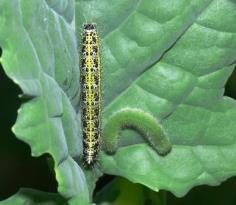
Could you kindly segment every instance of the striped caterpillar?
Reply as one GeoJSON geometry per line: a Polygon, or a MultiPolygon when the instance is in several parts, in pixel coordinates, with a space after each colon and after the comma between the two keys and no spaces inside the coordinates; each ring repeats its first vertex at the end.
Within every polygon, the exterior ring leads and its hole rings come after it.
{"type": "Polygon", "coordinates": [[[86,165],[92,165],[96,160],[100,145],[101,121],[101,62],[100,55],[99,40],[98,35],[96,29],[96,24],[92,23],[88,23],[83,25],[82,39],[81,46],[81,67],[80,71],[81,93],[81,118],[82,126],[83,144],[84,148],[83,153],[83,160],[86,165]]]}

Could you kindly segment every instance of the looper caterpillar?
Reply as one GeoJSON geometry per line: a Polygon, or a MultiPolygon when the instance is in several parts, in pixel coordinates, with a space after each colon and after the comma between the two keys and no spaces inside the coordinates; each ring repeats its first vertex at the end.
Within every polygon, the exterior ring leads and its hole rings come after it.
{"type": "Polygon", "coordinates": [[[129,127],[133,128],[142,134],[142,135],[153,149],[160,155],[165,155],[169,153],[172,147],[172,145],[167,135],[162,127],[158,121],[150,114],[140,109],[130,108],[124,108],[117,112],[115,112],[104,126],[103,131],[103,149],[109,153],[113,153],[118,149],[119,133],[120,130],[129,127]]]}

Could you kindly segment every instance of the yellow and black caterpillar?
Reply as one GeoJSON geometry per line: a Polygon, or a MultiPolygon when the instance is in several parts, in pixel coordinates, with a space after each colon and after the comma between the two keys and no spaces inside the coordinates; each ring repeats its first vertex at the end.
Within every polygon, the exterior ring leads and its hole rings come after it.
{"type": "Polygon", "coordinates": [[[88,23],[83,25],[82,39],[81,44],[81,66],[80,70],[81,92],[81,111],[83,143],[84,148],[83,151],[83,160],[85,164],[89,165],[93,164],[96,160],[97,155],[100,147],[101,123],[101,63],[100,54],[99,41],[97,32],[96,28],[96,24],[92,23],[88,23]]]}

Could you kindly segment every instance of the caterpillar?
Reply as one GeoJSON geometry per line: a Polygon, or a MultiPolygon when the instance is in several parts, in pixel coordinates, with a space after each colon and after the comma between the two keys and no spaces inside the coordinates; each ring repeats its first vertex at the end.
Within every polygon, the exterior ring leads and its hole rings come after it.
{"type": "Polygon", "coordinates": [[[162,127],[156,119],[150,114],[140,109],[130,108],[125,108],[113,114],[104,126],[103,131],[103,148],[106,152],[111,153],[115,152],[118,148],[119,132],[122,128],[126,128],[128,127],[133,128],[142,134],[142,135],[156,152],[160,155],[165,155],[169,153],[172,147],[172,145],[162,127]]]}
{"type": "Polygon", "coordinates": [[[81,46],[81,65],[80,71],[81,99],[81,122],[83,141],[83,160],[86,165],[91,165],[95,163],[100,146],[101,124],[101,64],[99,43],[99,39],[95,23],[87,23],[83,24],[83,28],[81,46]]]}

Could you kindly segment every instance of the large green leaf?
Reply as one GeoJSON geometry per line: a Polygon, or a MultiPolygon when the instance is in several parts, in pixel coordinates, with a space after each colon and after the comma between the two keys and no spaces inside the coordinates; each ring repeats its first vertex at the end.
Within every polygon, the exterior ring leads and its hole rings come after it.
{"type": "Polygon", "coordinates": [[[13,131],[17,137],[30,145],[33,156],[39,156],[45,153],[49,153],[53,158],[55,163],[54,167],[58,184],[58,192],[65,198],[69,200],[69,204],[88,204],[89,200],[88,189],[84,173],[76,161],[78,160],[82,152],[82,145],[76,113],[79,97],[79,75],[78,58],[76,40],[72,27],[69,23],[72,19],[74,15],[73,5],[70,0],[66,0],[48,1],[49,5],[43,0],[30,1],[20,0],[0,0],[0,45],[3,51],[1,62],[7,75],[21,88],[23,97],[30,99],[20,107],[18,114],[17,121],[13,128],[13,131]]]}
{"type": "Polygon", "coordinates": [[[120,140],[122,145],[115,155],[101,154],[101,166],[104,172],[109,174],[120,175],[134,182],[141,183],[155,190],[164,189],[169,190],[178,196],[182,196],[191,188],[197,185],[204,184],[216,185],[227,178],[236,174],[236,101],[223,96],[225,83],[233,68],[233,64],[236,59],[236,0],[216,0],[182,1],[169,0],[165,1],[155,0],[123,0],[119,1],[103,0],[99,1],[95,0],[87,1],[77,0],[76,9],[76,18],[77,32],[79,32],[83,22],[96,22],[100,31],[102,50],[104,98],[103,118],[105,123],[111,114],[125,107],[135,107],[151,113],[161,122],[173,145],[172,152],[165,157],[158,156],[147,144],[135,144],[135,138],[139,135],[134,132],[124,132],[120,140]],[[131,137],[134,145],[123,143],[126,137],[131,137]]]}
{"type": "MultiPolygon", "coordinates": [[[[101,154],[99,162],[102,170],[106,173],[124,176],[134,182],[141,183],[154,190],[167,189],[179,196],[184,195],[191,187],[201,184],[215,185],[236,173],[234,166],[236,159],[236,124],[236,102],[223,96],[225,82],[232,71],[236,56],[236,0],[202,0],[196,1],[176,0],[117,0],[77,0],[75,22],[79,43],[82,22],[95,21],[98,25],[102,48],[104,98],[103,119],[106,123],[111,114],[125,107],[135,107],[150,113],[161,122],[173,145],[172,152],[165,157],[161,157],[142,141],[137,133],[130,130],[122,133],[121,146],[115,155],[101,154]]],[[[48,152],[53,158],[59,193],[71,204],[89,204],[89,192],[94,186],[98,173],[84,172],[79,165],[82,149],[79,119],[76,114],[79,101],[79,74],[77,46],[73,28],[74,8],[74,0],[37,0],[33,1],[19,0],[0,0],[0,46],[3,51],[1,62],[7,75],[21,87],[22,95],[29,100],[21,106],[13,131],[17,137],[30,145],[34,157],[48,152]]],[[[15,202],[21,204],[26,202],[15,202]]]]}

